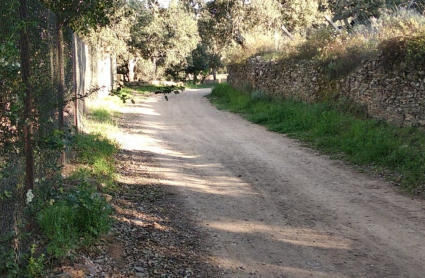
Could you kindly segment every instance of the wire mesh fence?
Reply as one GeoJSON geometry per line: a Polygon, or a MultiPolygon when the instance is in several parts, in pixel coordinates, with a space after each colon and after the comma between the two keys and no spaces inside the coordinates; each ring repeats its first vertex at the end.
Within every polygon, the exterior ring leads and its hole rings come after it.
{"type": "MultiPolygon", "coordinates": [[[[79,127],[85,108],[84,98],[90,92],[96,92],[99,87],[99,62],[97,57],[106,55],[89,47],[69,29],[61,28],[57,17],[36,0],[27,0],[28,18],[20,18],[20,1],[12,0],[2,4],[0,11],[0,208],[0,243],[27,230],[32,221],[26,213],[27,203],[34,193],[28,191],[28,176],[33,175],[33,192],[43,188],[47,190],[59,185],[61,177],[60,167],[63,160],[63,141],[65,134],[79,127]],[[30,76],[27,85],[22,81],[23,71],[21,56],[22,44],[22,31],[27,28],[29,55],[29,68],[30,76]],[[28,145],[31,147],[30,152],[33,158],[29,159],[28,145]]],[[[0,244],[0,253],[9,247],[0,244]]],[[[106,80],[111,81],[110,75],[106,75],[106,80]]],[[[111,85],[104,86],[107,90],[111,85]]],[[[97,97],[96,93],[91,97],[97,97]]]]}

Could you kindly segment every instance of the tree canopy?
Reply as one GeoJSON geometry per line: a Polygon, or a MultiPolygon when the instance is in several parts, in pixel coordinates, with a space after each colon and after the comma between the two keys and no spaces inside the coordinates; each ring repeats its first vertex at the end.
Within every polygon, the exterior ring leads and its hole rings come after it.
{"type": "Polygon", "coordinates": [[[162,6],[158,0],[95,0],[91,1],[69,0],[40,0],[58,15],[61,23],[86,36],[86,40],[99,47],[106,47],[118,57],[121,65],[130,68],[139,66],[139,70],[150,71],[153,78],[159,77],[166,72],[173,72],[174,77],[178,76],[177,72],[183,71],[192,73],[221,68],[223,58],[230,50],[243,52],[247,47],[247,39],[259,35],[268,36],[270,41],[287,32],[298,33],[327,23],[324,19],[325,14],[335,21],[342,20],[347,24],[353,21],[367,20],[372,17],[379,17],[385,8],[403,5],[404,7],[411,6],[413,2],[425,4],[425,0],[279,0],[171,0],[168,6],[162,6]]]}
{"type": "Polygon", "coordinates": [[[83,33],[89,31],[90,28],[95,28],[99,26],[107,26],[110,22],[110,17],[113,13],[113,9],[115,6],[115,0],[93,0],[89,1],[73,0],[39,0],[58,16],[60,23],[73,29],[74,31],[83,33]]]}

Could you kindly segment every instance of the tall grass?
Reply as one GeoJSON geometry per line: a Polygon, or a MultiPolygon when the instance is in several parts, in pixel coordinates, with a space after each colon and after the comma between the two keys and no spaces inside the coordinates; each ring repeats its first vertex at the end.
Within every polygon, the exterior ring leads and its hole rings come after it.
{"type": "Polygon", "coordinates": [[[253,98],[248,94],[237,91],[228,85],[217,84],[208,98],[219,108],[242,114],[252,122],[266,126],[269,130],[286,134],[290,137],[299,139],[322,152],[344,159],[355,164],[367,167],[385,173],[403,186],[405,190],[415,194],[423,194],[425,190],[425,137],[423,132],[414,128],[400,128],[378,121],[369,119],[359,119],[349,114],[338,111],[334,105],[323,103],[310,104],[293,100],[278,100],[272,101],[262,98],[253,98]]]}

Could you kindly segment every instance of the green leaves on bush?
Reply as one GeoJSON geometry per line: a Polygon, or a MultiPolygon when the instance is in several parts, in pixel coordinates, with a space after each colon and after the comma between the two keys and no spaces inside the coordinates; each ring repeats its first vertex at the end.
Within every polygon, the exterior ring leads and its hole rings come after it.
{"type": "Polygon", "coordinates": [[[425,32],[424,34],[418,35],[406,41],[406,44],[405,44],[407,59],[411,62],[419,66],[424,66],[425,64],[425,32]]]}
{"type": "Polygon", "coordinates": [[[0,277],[9,278],[15,278],[26,277],[37,278],[44,277],[45,271],[45,255],[43,254],[36,257],[36,245],[34,244],[32,245],[29,254],[25,253],[18,256],[14,247],[9,243],[13,240],[19,240],[17,235],[13,233],[5,238],[0,238],[0,277]]]}
{"type": "Polygon", "coordinates": [[[184,91],[185,89],[185,87],[183,86],[178,86],[173,85],[169,86],[165,86],[158,89],[160,90],[155,91],[155,94],[164,94],[165,99],[168,101],[167,93],[168,94],[172,93],[176,94],[180,94],[179,93],[184,91]]]}

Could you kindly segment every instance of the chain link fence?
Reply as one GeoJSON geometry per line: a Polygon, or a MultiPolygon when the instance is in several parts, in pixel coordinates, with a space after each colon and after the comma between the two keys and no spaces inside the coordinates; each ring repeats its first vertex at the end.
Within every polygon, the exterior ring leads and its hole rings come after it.
{"type": "Polygon", "coordinates": [[[20,19],[20,1],[12,0],[2,4],[0,11],[0,177],[0,253],[8,239],[28,230],[33,220],[25,215],[27,198],[31,199],[28,184],[28,177],[33,175],[32,186],[34,193],[41,189],[47,190],[60,185],[61,169],[64,158],[63,143],[66,135],[79,129],[85,110],[85,98],[91,93],[92,98],[101,97],[98,92],[103,90],[105,95],[111,87],[111,69],[106,68],[109,55],[89,47],[69,29],[59,29],[58,17],[36,0],[28,0],[28,19],[20,19]],[[26,25],[29,42],[29,68],[30,76],[27,87],[23,81],[24,64],[21,58],[23,43],[21,32],[26,25]],[[109,73],[102,77],[102,72],[109,73]],[[63,39],[60,38],[63,30],[63,39]]]}

